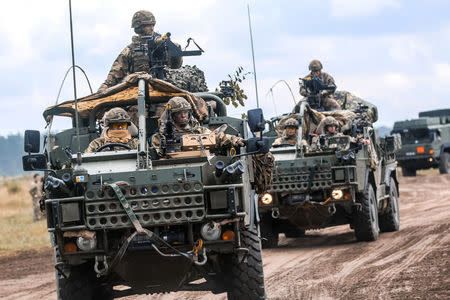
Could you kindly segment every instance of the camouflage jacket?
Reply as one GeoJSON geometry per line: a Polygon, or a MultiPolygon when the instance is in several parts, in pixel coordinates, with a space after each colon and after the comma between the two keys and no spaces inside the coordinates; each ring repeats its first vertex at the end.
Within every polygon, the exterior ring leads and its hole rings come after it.
{"type": "MultiPolygon", "coordinates": [[[[102,146],[106,144],[105,142],[105,138],[104,137],[100,137],[90,142],[89,146],[88,147],[85,151],[85,153],[91,153],[96,152],[97,149],[102,146]]],[[[130,147],[132,149],[137,149],[139,142],[140,141],[136,138],[133,138],[129,140],[129,141],[126,145],[130,147]]],[[[104,149],[100,152],[106,151],[110,151],[110,149],[108,147],[104,149]]],[[[125,148],[122,148],[116,147],[116,149],[121,150],[125,150],[125,148]]]]}
{"type": "MultiPolygon", "coordinates": [[[[319,76],[322,80],[323,84],[330,87],[334,87],[334,88],[330,90],[326,90],[322,91],[322,97],[325,97],[332,96],[336,90],[336,85],[332,76],[325,72],[321,72],[319,76]]],[[[306,97],[310,91],[308,91],[306,87],[303,84],[302,80],[300,80],[300,95],[306,97]]],[[[310,74],[306,75],[305,77],[309,76],[313,76],[311,72],[310,74]]]]}
{"type": "MultiPolygon", "coordinates": [[[[213,132],[207,128],[202,126],[196,121],[191,120],[190,124],[181,129],[174,127],[174,138],[180,137],[186,134],[215,134],[216,140],[216,147],[222,147],[226,148],[229,147],[244,146],[246,141],[242,138],[220,132],[218,133],[213,132]]],[[[161,127],[159,133],[153,134],[151,141],[152,147],[154,147],[161,156],[164,152],[161,148],[161,141],[165,140],[165,136],[163,134],[165,128],[161,127]]],[[[176,151],[180,151],[179,145],[175,147],[176,151]]]]}
{"type": "Polygon", "coordinates": [[[30,195],[34,198],[41,198],[43,193],[43,189],[42,182],[35,183],[33,180],[32,185],[29,191],[30,195]]]}
{"type": "MultiPolygon", "coordinates": [[[[100,86],[99,91],[101,91],[107,88],[115,85],[119,83],[128,75],[137,72],[149,72],[150,68],[149,60],[147,55],[142,51],[134,51],[139,48],[142,42],[141,38],[138,36],[133,36],[131,44],[124,48],[114,62],[110,70],[104,83],[100,86]]],[[[176,68],[181,66],[182,61],[182,57],[168,57],[169,61],[170,67],[176,68]]],[[[161,35],[155,32],[155,37],[160,37],[161,35]]]]}
{"type": "Polygon", "coordinates": [[[297,137],[289,137],[284,134],[282,136],[277,138],[273,143],[272,146],[282,145],[283,144],[287,144],[296,145],[297,141],[297,137]]]}

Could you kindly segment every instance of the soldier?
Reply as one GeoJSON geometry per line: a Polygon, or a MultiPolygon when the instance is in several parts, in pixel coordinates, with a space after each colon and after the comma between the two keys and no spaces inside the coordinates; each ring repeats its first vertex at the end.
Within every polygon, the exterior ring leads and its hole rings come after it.
{"type": "Polygon", "coordinates": [[[41,175],[37,173],[33,175],[33,179],[32,186],[29,192],[32,197],[33,213],[33,221],[37,221],[45,217],[44,216],[44,215],[40,209],[40,204],[39,202],[42,197],[43,193],[43,183],[41,175]]]}
{"type": "MultiPolygon", "coordinates": [[[[89,145],[85,152],[85,153],[89,153],[96,152],[98,148],[104,145],[114,143],[118,143],[126,145],[132,149],[136,149],[139,142],[137,138],[132,138],[130,131],[132,131],[131,123],[130,118],[128,114],[124,109],[120,108],[113,108],[105,113],[104,118],[104,128],[102,136],[92,141],[89,145]]],[[[102,151],[110,151],[113,149],[107,148],[102,151]]],[[[116,148],[120,148],[116,146],[116,148]]]]}
{"type": "Polygon", "coordinates": [[[343,134],[338,131],[339,129],[339,125],[338,121],[334,118],[330,116],[328,116],[321,120],[321,121],[318,126],[317,131],[319,135],[315,135],[312,140],[311,145],[311,149],[312,151],[316,151],[321,149],[321,141],[324,137],[343,136],[343,134]]]}
{"type": "MultiPolygon", "coordinates": [[[[336,86],[333,77],[327,73],[321,71],[323,67],[319,60],[312,60],[309,65],[310,74],[306,75],[305,78],[312,77],[319,77],[323,85],[328,87],[329,89],[324,90],[320,91],[321,103],[321,107],[325,110],[339,110],[342,108],[337,101],[333,99],[333,95],[336,90],[336,86]]],[[[310,95],[311,91],[300,81],[300,93],[304,98],[310,95]]],[[[298,113],[300,108],[300,101],[294,108],[293,113],[298,113]]]]}
{"type": "Polygon", "coordinates": [[[283,131],[282,136],[277,138],[271,146],[275,146],[279,145],[286,144],[296,145],[298,136],[298,129],[299,123],[296,119],[292,118],[286,120],[283,131]]]}
{"type": "Polygon", "coordinates": [[[153,147],[157,150],[160,155],[164,154],[161,148],[161,141],[165,140],[164,132],[165,130],[165,122],[170,118],[172,118],[174,127],[174,137],[177,138],[187,134],[215,134],[216,138],[216,145],[219,147],[241,147],[245,145],[245,140],[242,138],[220,132],[219,133],[211,132],[208,128],[202,127],[196,119],[192,115],[192,107],[186,99],[177,96],[172,98],[168,101],[166,109],[162,115],[160,121],[162,124],[157,134],[153,135],[151,142],[153,147]]]}
{"type": "MultiPolygon", "coordinates": [[[[108,75],[105,81],[99,88],[98,92],[102,92],[106,89],[119,83],[128,75],[137,72],[149,72],[150,68],[148,56],[143,51],[134,51],[140,47],[142,41],[141,36],[155,36],[155,40],[156,44],[161,44],[165,39],[158,33],[153,31],[156,23],[155,17],[151,12],[144,10],[140,10],[133,15],[131,26],[138,35],[132,37],[132,43],[126,47],[119,55],[114,62],[108,75]]],[[[181,67],[182,63],[182,57],[169,57],[169,67],[173,69],[177,69],[181,67]]]]}

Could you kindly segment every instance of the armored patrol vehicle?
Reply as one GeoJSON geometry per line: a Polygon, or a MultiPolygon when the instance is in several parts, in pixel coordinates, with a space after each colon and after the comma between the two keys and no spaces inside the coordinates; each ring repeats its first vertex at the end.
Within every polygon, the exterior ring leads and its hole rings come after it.
{"type": "Polygon", "coordinates": [[[265,293],[260,242],[258,230],[251,154],[267,152],[269,147],[263,138],[248,138],[248,126],[255,132],[261,131],[264,123],[261,110],[248,111],[248,121],[227,116],[226,109],[219,93],[192,94],[158,79],[148,78],[122,84],[108,93],[96,94],[81,99],[77,102],[68,101],[44,110],[44,119],[50,123],[54,117],[69,117],[73,122],[73,127],[55,134],[48,134],[45,139],[44,153],[39,155],[39,132],[31,130],[25,133],[25,152],[30,153],[23,157],[24,170],[41,170],[45,172],[45,194],[42,201],[47,217],[47,225],[54,251],[58,299],[108,299],[133,294],[143,294],[187,290],[209,290],[215,293],[227,292],[229,299],[265,299],[265,293]],[[207,104],[207,113],[201,117],[203,125],[213,129],[227,123],[225,133],[246,138],[248,146],[229,151],[214,150],[214,141],[201,136],[173,142],[177,145],[167,158],[160,158],[148,141],[158,128],[157,116],[153,116],[154,106],[166,102],[175,95],[190,100],[197,115],[201,107],[194,104],[203,100],[217,104],[214,109],[207,104]],[[138,149],[131,149],[123,144],[107,144],[93,153],[83,153],[90,141],[100,136],[101,130],[99,123],[104,111],[112,107],[127,108],[131,105],[138,105],[138,149]],[[127,286],[119,291],[112,288],[117,285],[127,286]],[[203,283],[191,283],[201,278],[205,279],[203,283]],[[100,151],[105,147],[110,147],[111,151],[100,151]]]}
{"type": "Polygon", "coordinates": [[[377,132],[365,120],[368,108],[362,106],[356,112],[342,111],[342,116],[338,111],[321,113],[311,109],[307,103],[302,102],[299,114],[288,116],[299,120],[298,140],[296,145],[286,144],[270,148],[275,158],[275,167],[273,171],[273,184],[269,191],[259,197],[259,211],[261,215],[261,233],[264,246],[275,247],[278,243],[279,233],[285,233],[286,237],[300,237],[306,230],[317,229],[349,223],[359,241],[373,241],[378,238],[379,232],[398,231],[400,223],[398,201],[398,177],[394,151],[400,147],[400,136],[379,137],[377,132]],[[306,142],[310,143],[311,125],[316,120],[321,118],[321,114],[332,115],[346,123],[344,135],[330,136],[322,135],[318,137],[319,145],[316,150],[307,149],[306,142]],[[367,143],[356,142],[362,139],[367,143]]]}
{"type": "Polygon", "coordinates": [[[440,174],[446,174],[450,173],[450,109],[437,110],[427,111],[419,113],[419,118],[415,119],[395,122],[392,132],[400,134],[402,138],[402,147],[396,152],[398,163],[402,169],[403,176],[416,176],[416,171],[422,169],[439,168],[440,174]]]}

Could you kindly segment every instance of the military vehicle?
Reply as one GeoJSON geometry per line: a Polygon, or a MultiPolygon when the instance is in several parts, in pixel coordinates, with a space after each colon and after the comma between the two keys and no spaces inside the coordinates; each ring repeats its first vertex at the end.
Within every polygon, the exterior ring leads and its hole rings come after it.
{"type": "Polygon", "coordinates": [[[261,234],[265,248],[278,246],[279,233],[285,233],[286,237],[298,237],[304,234],[305,230],[318,229],[326,227],[347,224],[354,230],[358,241],[375,241],[380,232],[395,231],[399,229],[398,187],[397,170],[394,153],[400,146],[400,135],[379,138],[377,131],[364,120],[370,107],[363,105],[354,113],[349,111],[318,112],[310,108],[308,103],[302,102],[299,114],[291,115],[299,120],[299,135],[297,145],[283,144],[276,148],[272,146],[271,151],[275,158],[275,167],[273,171],[273,185],[267,193],[259,196],[259,212],[261,216],[261,234]],[[346,122],[344,135],[328,137],[324,135],[319,136],[320,148],[315,151],[307,150],[302,139],[311,141],[310,137],[312,124],[325,115],[330,115],[346,122]],[[363,138],[371,143],[359,143],[356,138],[363,138]]]}
{"type": "MultiPolygon", "coordinates": [[[[248,121],[227,116],[226,109],[219,93],[189,93],[161,80],[149,78],[122,84],[108,94],[96,94],[80,99],[77,103],[68,101],[44,110],[44,118],[49,124],[54,117],[69,117],[74,127],[45,137],[44,154],[39,154],[39,131],[30,130],[25,133],[25,151],[29,154],[23,157],[24,170],[40,170],[45,172],[43,205],[47,216],[47,225],[54,251],[58,299],[106,299],[133,294],[159,293],[181,290],[210,290],[214,293],[227,292],[229,299],[265,299],[265,294],[260,241],[258,229],[251,154],[268,152],[269,146],[263,138],[248,138],[247,146],[229,151],[214,151],[209,141],[202,142],[203,137],[194,139],[190,136],[189,142],[175,141],[181,150],[175,150],[169,159],[160,159],[147,141],[158,128],[157,117],[151,112],[155,104],[165,103],[174,95],[197,101],[213,101],[216,105],[215,111],[208,104],[208,114],[203,117],[203,124],[213,129],[227,123],[226,133],[247,138],[247,123],[253,132],[261,131],[264,121],[261,110],[249,110],[248,121]],[[105,144],[113,151],[82,153],[91,141],[100,136],[101,130],[99,123],[104,111],[112,107],[126,107],[137,104],[139,117],[139,148],[131,149],[123,144],[105,144]],[[126,285],[129,289],[113,290],[117,285],[126,285]],[[191,283],[201,278],[205,279],[204,283],[191,283]]],[[[193,101],[194,114],[198,109],[193,101]]]]}
{"type": "Polygon", "coordinates": [[[419,113],[419,118],[410,120],[395,122],[392,132],[400,134],[402,138],[402,147],[396,153],[398,163],[402,169],[403,176],[416,176],[416,171],[422,169],[439,168],[440,174],[446,174],[450,173],[450,109],[437,110],[427,111],[419,113]]]}

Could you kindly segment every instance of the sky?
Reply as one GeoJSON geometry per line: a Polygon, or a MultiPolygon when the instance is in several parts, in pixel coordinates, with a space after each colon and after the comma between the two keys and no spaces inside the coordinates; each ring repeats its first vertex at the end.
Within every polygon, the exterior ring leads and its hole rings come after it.
{"type": "MultiPolygon", "coordinates": [[[[396,120],[416,118],[419,111],[450,107],[450,1],[384,0],[263,1],[259,0],[159,1],[73,0],[72,5],[74,33],[75,63],[84,69],[95,92],[106,77],[112,63],[123,48],[130,43],[133,31],[130,27],[133,13],[141,9],[151,10],[157,19],[155,30],[161,33],[171,32],[173,40],[184,46],[190,36],[206,51],[202,56],[184,58],[184,64],[196,65],[205,72],[209,89],[214,90],[222,80],[242,65],[247,72],[253,72],[246,4],[250,6],[255,54],[259,101],[266,118],[291,111],[294,101],[286,86],[280,83],[268,91],[279,80],[285,80],[293,90],[295,101],[300,100],[298,78],[308,74],[308,63],[313,59],[320,59],[325,71],[334,77],[339,90],[346,90],[378,106],[379,119],[375,126],[392,126],[396,120]]],[[[45,124],[42,113],[45,108],[56,103],[58,91],[65,73],[71,65],[70,34],[68,0],[16,0],[3,3],[0,12],[0,99],[3,125],[0,129],[0,135],[22,132],[26,129],[44,130],[45,124]]],[[[256,108],[256,96],[253,77],[249,76],[242,85],[249,98],[244,108],[228,108],[229,115],[239,116],[248,109],[256,108]]],[[[59,102],[74,99],[71,72],[62,88],[59,102]]],[[[76,75],[78,97],[90,94],[87,82],[78,70],[76,75]]],[[[53,128],[64,128],[68,123],[57,119],[53,128]]]]}

